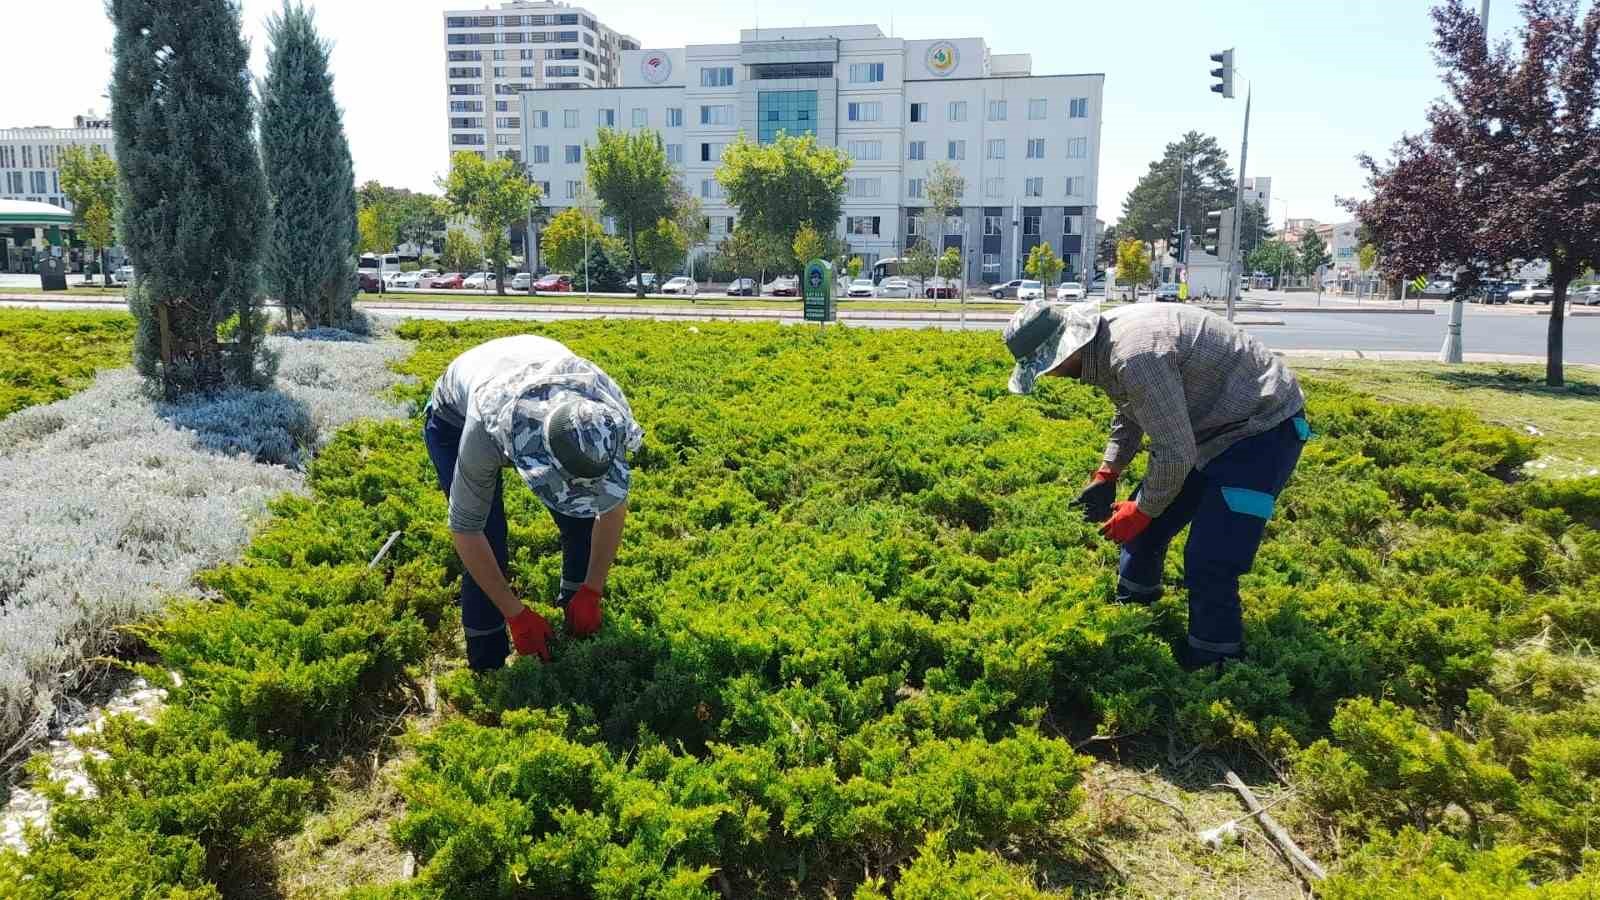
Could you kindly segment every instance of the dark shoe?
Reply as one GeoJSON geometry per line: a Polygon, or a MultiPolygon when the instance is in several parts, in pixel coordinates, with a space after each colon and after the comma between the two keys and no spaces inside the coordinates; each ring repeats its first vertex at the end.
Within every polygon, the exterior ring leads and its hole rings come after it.
{"type": "Polygon", "coordinates": [[[1220,675],[1228,662],[1242,660],[1242,652],[1226,654],[1192,647],[1185,644],[1180,647],[1177,656],[1177,660],[1181,668],[1188,672],[1197,672],[1209,668],[1215,668],[1215,675],[1220,675]]]}

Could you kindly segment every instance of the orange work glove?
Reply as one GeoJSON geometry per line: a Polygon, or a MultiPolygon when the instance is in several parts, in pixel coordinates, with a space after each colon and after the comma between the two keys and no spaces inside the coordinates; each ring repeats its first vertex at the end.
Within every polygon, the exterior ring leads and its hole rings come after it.
{"type": "Polygon", "coordinates": [[[569,631],[576,636],[590,636],[598,632],[602,624],[601,593],[585,584],[579,588],[568,603],[566,611],[566,623],[569,631]]]}
{"type": "Polygon", "coordinates": [[[522,611],[508,620],[508,626],[511,633],[513,644],[518,654],[526,656],[537,655],[543,662],[550,662],[551,656],[547,642],[553,635],[553,631],[547,620],[530,608],[525,607],[522,611]]]}
{"type": "Polygon", "coordinates": [[[1140,510],[1135,500],[1116,503],[1111,517],[1101,528],[1101,534],[1120,544],[1132,540],[1145,530],[1152,522],[1152,518],[1140,510]]]}

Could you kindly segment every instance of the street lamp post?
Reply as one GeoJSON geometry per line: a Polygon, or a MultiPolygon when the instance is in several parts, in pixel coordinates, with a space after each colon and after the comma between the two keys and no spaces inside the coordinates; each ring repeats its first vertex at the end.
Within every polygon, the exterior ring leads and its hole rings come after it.
{"type": "Polygon", "coordinates": [[[1286,255],[1289,212],[1287,201],[1282,198],[1273,198],[1274,202],[1283,204],[1284,217],[1281,244],[1279,255],[1280,265],[1277,282],[1277,286],[1280,291],[1284,289],[1284,266],[1286,255]]]}

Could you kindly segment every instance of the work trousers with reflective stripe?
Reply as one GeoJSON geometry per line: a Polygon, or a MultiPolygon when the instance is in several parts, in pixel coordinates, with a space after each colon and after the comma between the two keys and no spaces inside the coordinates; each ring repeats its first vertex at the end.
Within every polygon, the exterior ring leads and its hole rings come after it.
{"type": "Polygon", "coordinates": [[[1185,550],[1184,580],[1189,599],[1189,645],[1195,649],[1219,655],[1236,655],[1242,651],[1243,630],[1238,581],[1251,567],[1277,498],[1292,474],[1310,432],[1304,414],[1297,414],[1270,430],[1235,443],[1207,465],[1191,472],[1177,497],[1140,535],[1122,547],[1119,570],[1118,599],[1146,603],[1159,598],[1164,560],[1171,541],[1186,525],[1192,525],[1185,550]]]}
{"type": "MultiPolygon", "coordinates": [[[[463,570],[460,603],[469,667],[480,671],[503,667],[509,651],[509,640],[504,617],[470,576],[463,570]]],[[[587,576],[594,520],[566,516],[551,510],[560,535],[563,556],[561,588],[557,602],[563,609],[587,576]]],[[[441,488],[448,498],[457,460],[462,429],[430,413],[425,416],[424,440],[441,488]]],[[[502,571],[506,571],[508,559],[507,533],[508,529],[503,499],[503,487],[498,484],[483,532],[502,571]]]]}

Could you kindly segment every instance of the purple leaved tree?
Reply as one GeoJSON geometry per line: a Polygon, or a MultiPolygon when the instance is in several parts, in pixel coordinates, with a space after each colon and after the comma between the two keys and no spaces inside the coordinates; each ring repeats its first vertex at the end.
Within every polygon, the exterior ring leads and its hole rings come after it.
{"type": "Polygon", "coordinates": [[[1385,276],[1404,279],[1449,267],[1466,276],[1462,289],[1486,273],[1503,271],[1517,261],[1547,260],[1554,294],[1547,336],[1547,384],[1563,385],[1563,312],[1570,283],[1600,261],[1600,20],[1600,3],[1581,15],[1578,0],[1522,0],[1517,47],[1506,41],[1490,49],[1479,17],[1459,0],[1447,0],[1433,10],[1436,56],[1449,95],[1432,103],[1424,132],[1403,137],[1385,165],[1363,155],[1360,162],[1370,173],[1371,200],[1345,203],[1378,239],[1385,276]]]}

